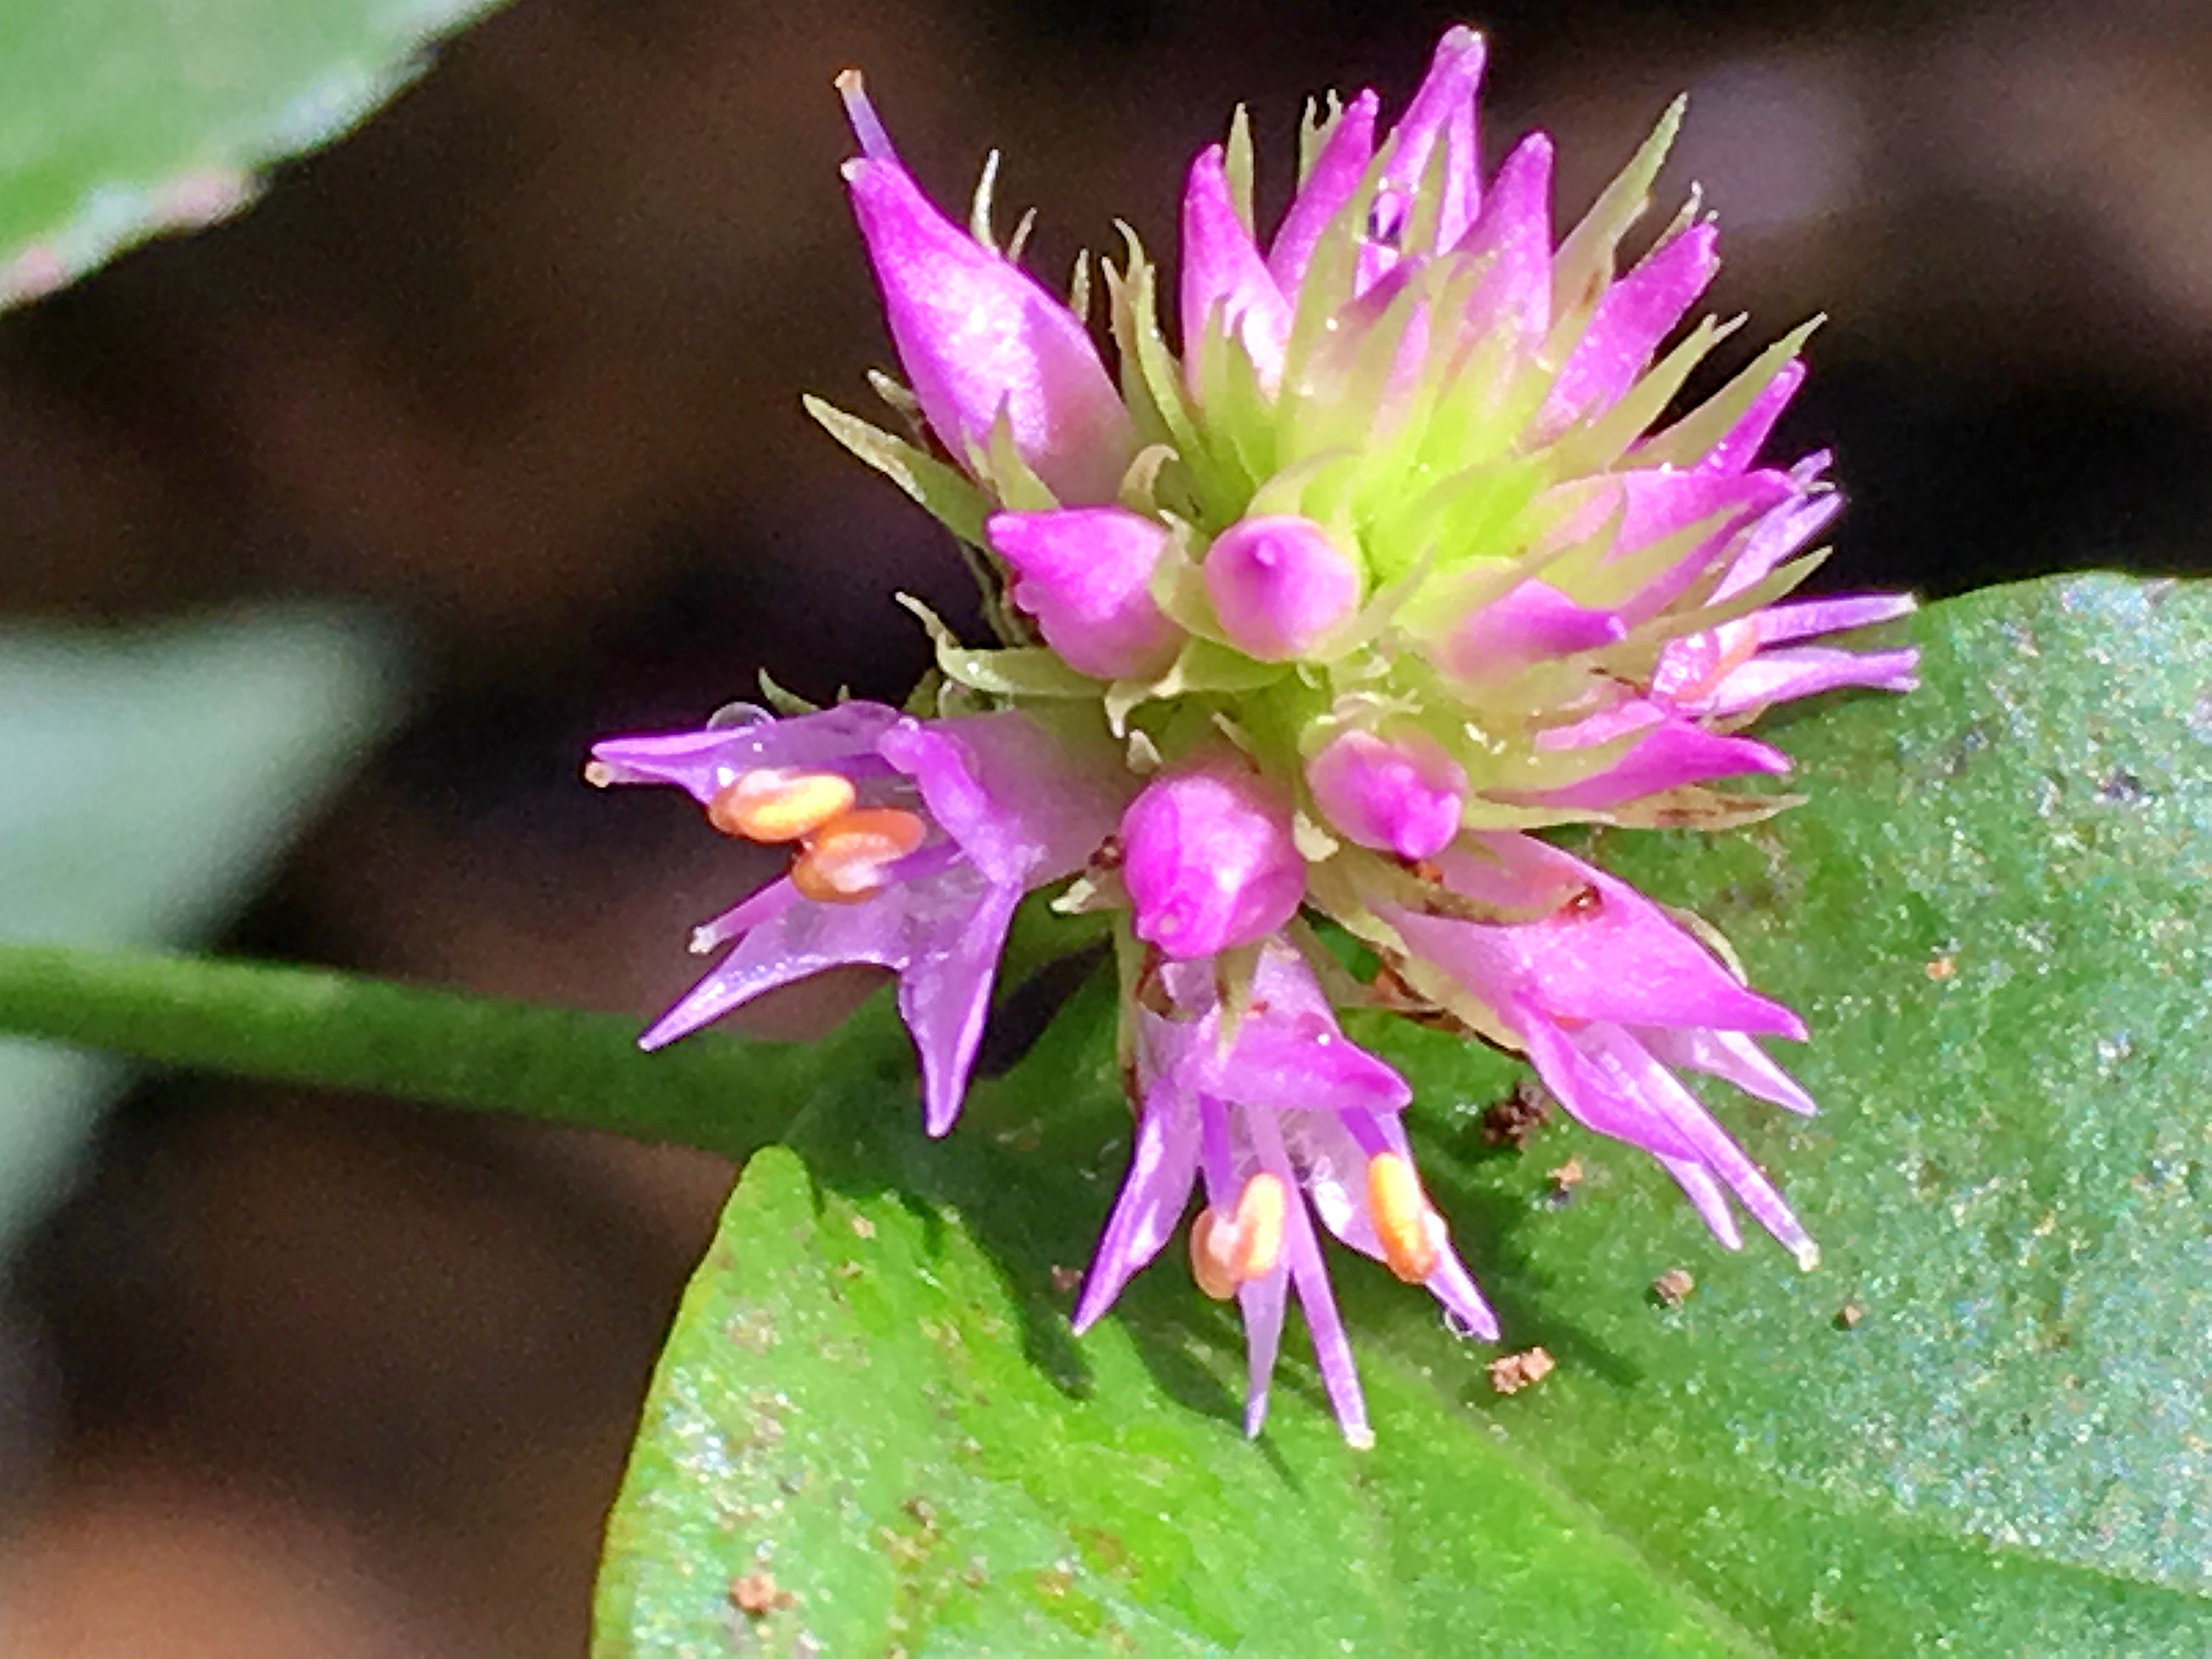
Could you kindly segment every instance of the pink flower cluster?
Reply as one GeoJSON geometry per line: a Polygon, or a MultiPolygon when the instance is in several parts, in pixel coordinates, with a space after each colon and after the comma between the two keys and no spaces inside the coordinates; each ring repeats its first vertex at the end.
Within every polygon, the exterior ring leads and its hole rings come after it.
{"type": "Polygon", "coordinates": [[[1372,1437],[1314,1224],[1432,1293],[1462,1333],[1498,1333],[1413,1164],[1402,1078],[1345,1036],[1336,1011],[1352,1002],[1411,1012],[1524,1053],[1573,1119],[1656,1157],[1724,1244],[1741,1243],[1731,1200],[1809,1266],[1818,1251],[1786,1203],[1680,1076],[1703,1072],[1797,1113],[1813,1104],[1759,1044],[1804,1029],[1661,907],[1535,833],[1568,822],[1727,828],[1789,803],[1723,783],[1784,772],[1788,758],[1741,729],[1773,703],[1841,688],[1909,689],[1915,654],[1806,642],[1909,612],[1901,595],[1786,600],[1819,558],[1804,549],[1836,511],[1822,455],[1775,467],[1757,456],[1803,375],[1799,333],[1771,348],[1701,407],[1651,430],[1722,331],[1708,321],[1674,337],[1715,273],[1715,227],[1686,214],[1622,272],[1619,245],[1645,204],[1674,118],[1565,239],[1552,231],[1550,142],[1531,135],[1486,179],[1476,141],[1480,39],[1455,28],[1394,127],[1371,91],[1310,117],[1300,185],[1271,238],[1256,236],[1237,146],[1209,148],[1191,167],[1182,217],[1179,356],[1154,315],[1158,279],[1138,246],[1105,276],[1119,371],[1109,370],[1082,314],[991,242],[986,213],[958,227],[915,185],[857,82],[842,82],[861,153],[845,174],[909,390],[910,439],[822,410],[833,431],[969,540],[991,575],[1004,649],[939,648],[940,679],[908,714],[876,704],[597,746],[596,779],[683,787],[726,834],[792,848],[791,872],[700,931],[701,946],[735,948],[644,1040],[657,1046],[778,985],[845,962],[892,968],[921,1062],[930,1133],[951,1127],[977,1048],[1000,946],[1023,895],[1074,880],[1062,906],[1109,913],[1122,960],[1138,1139],[1076,1316],[1086,1328],[1180,1227],[1194,1186],[1204,1200],[1187,1234],[1199,1287],[1241,1307],[1251,1347],[1249,1430],[1260,1430],[1288,1298],[1295,1291],[1347,1438],[1372,1437]],[[1333,923],[1381,965],[1358,987],[1319,943],[1312,921],[1333,923]]]}

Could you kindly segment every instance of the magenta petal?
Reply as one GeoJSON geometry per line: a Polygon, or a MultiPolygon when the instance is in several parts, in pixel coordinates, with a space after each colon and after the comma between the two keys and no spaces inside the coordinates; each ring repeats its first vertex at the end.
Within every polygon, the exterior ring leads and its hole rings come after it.
{"type": "Polygon", "coordinates": [[[1181,304],[1186,373],[1194,376],[1208,326],[1218,326],[1228,338],[1243,345],[1266,392],[1277,390],[1291,322],[1291,310],[1232,204],[1221,146],[1203,150],[1192,164],[1183,204],[1181,304]]]}
{"type": "Polygon", "coordinates": [[[1475,215],[1480,201],[1479,157],[1476,152],[1474,105],[1486,55],[1482,36],[1464,27],[1454,27],[1440,39],[1426,76],[1390,136],[1385,177],[1390,188],[1407,198],[1421,186],[1436,144],[1441,140],[1446,147],[1436,247],[1413,250],[1423,254],[1449,248],[1459,241],[1475,215]]]}
{"type": "Polygon", "coordinates": [[[1495,927],[1436,918],[1407,918],[1400,928],[1419,926],[1422,951],[1497,1008],[1523,999],[1554,1016],[1581,1021],[1607,1019],[1634,1026],[1702,1026],[1802,1038],[1805,1028],[1788,1009],[1744,988],[1701,943],[1635,889],[1559,849],[1522,834],[1486,834],[1471,838],[1492,856],[1487,860],[1452,850],[1437,860],[1451,887],[1492,902],[1543,902],[1556,896],[1559,908],[1538,921],[1495,927]]]}
{"type": "Polygon", "coordinates": [[[741,774],[762,768],[831,769],[850,772],[877,769],[872,750],[878,738],[902,718],[897,711],[880,703],[851,701],[811,715],[653,736],[608,738],[593,744],[591,756],[610,782],[663,784],[681,787],[703,805],[741,774]]]}
{"type": "Polygon", "coordinates": [[[1379,102],[1373,91],[1363,91],[1349,103],[1322,149],[1277,233],[1268,252],[1268,266],[1281,295],[1294,297],[1301,289],[1315,246],[1330,222],[1352,202],[1372,158],[1379,102]]]}
{"type": "Polygon", "coordinates": [[[1814,537],[1842,509],[1843,497],[1832,492],[1793,499],[1784,496],[1751,529],[1728,573],[1715,592],[1715,600],[1728,599],[1759,583],[1814,537]]]}
{"type": "Polygon", "coordinates": [[[1503,164],[1479,216],[1457,251],[1467,259],[1490,261],[1468,304],[1463,325],[1469,338],[1504,327],[1525,344],[1540,341],[1550,326],[1553,253],[1551,203],[1553,148],[1547,136],[1537,132],[1524,138],[1503,164]]]}
{"type": "Polygon", "coordinates": [[[988,884],[973,872],[957,866],[935,880],[910,883],[898,898],[908,910],[908,926],[921,935],[901,967],[898,991],[901,1014],[919,1057],[922,1074],[925,1133],[938,1138],[949,1132],[957,1117],[988,1018],[990,995],[1013,915],[1022,896],[1020,888],[988,884]]]}
{"type": "Polygon", "coordinates": [[[1598,304],[1587,329],[1560,373],[1537,420],[1538,429],[1553,433],[1612,406],[1643,374],[1657,349],[1706,289],[1717,269],[1717,232],[1709,222],[1692,225],[1652,251],[1632,271],[1613,285],[1598,304]]]}
{"type": "Polygon", "coordinates": [[[1817,1260],[1817,1248],[1778,1191],[1698,1101],[1626,1031],[1602,1024],[1584,1034],[1583,1040],[1600,1054],[1601,1063],[1615,1069],[1646,1103],[1694,1147],[1698,1158],[1735,1193],[1748,1212],[1802,1262],[1817,1260]]]}
{"type": "Polygon", "coordinates": [[[1492,792],[1501,799],[1532,800],[1565,808],[1599,811],[1688,784],[1746,774],[1778,775],[1790,770],[1789,757],[1771,747],[1747,738],[1716,735],[1689,721],[1670,719],[1655,727],[1606,769],[1565,787],[1540,790],[1492,792]]]}
{"type": "Polygon", "coordinates": [[[1460,621],[1443,641],[1440,655],[1446,670],[1458,678],[1473,681],[1502,678],[1540,661],[1611,646],[1627,637],[1628,625],[1616,611],[1583,607],[1552,585],[1532,578],[1460,621]]]}
{"type": "Polygon", "coordinates": [[[1753,399],[1736,422],[1698,463],[1702,470],[1741,473],[1750,466],[1782,414],[1805,380],[1807,370],[1802,359],[1790,361],[1753,399]]]}
{"type": "Polygon", "coordinates": [[[1743,1242],[1724,1191],[1702,1162],[1662,1156],[1657,1159],[1681,1188],[1698,1213],[1718,1241],[1729,1250],[1741,1250],[1743,1242]]]}
{"type": "Polygon", "coordinates": [[[1729,716],[1832,690],[1853,687],[1900,692],[1914,689],[1918,684],[1917,648],[1860,654],[1826,647],[1807,647],[1763,653],[1724,677],[1701,706],[1701,712],[1714,717],[1729,716]]]}
{"type": "Polygon", "coordinates": [[[893,338],[928,422],[957,462],[966,466],[971,451],[983,447],[1002,409],[1010,422],[1015,448],[1025,463],[1064,503],[1091,503],[1113,501],[1136,447],[1134,431],[1116,390],[1081,321],[1024,272],[956,227],[932,205],[896,161],[866,158],[846,164],[849,194],[879,283],[893,338]]]}
{"type": "Polygon", "coordinates": [[[1128,1171],[1094,1256],[1073,1322],[1073,1328],[1080,1334],[1101,1318],[1134,1273],[1154,1259],[1176,1232],[1196,1177],[1198,1135],[1195,1115],[1188,1111],[1155,1108],[1149,1101],[1139,1124],[1128,1171]]]}
{"type": "Polygon", "coordinates": [[[1777,605],[1757,613],[1755,620],[1761,644],[1773,644],[1873,625],[1912,614],[1917,608],[1917,600],[1909,593],[1837,597],[1777,605]]]}
{"type": "Polygon", "coordinates": [[[1264,1425],[1270,1401],[1272,1375],[1279,1356],[1291,1275],[1285,1268],[1279,1268],[1238,1287],[1237,1299],[1246,1335],[1248,1384],[1243,1425],[1248,1437],[1256,1437],[1264,1425]]]}
{"type": "Polygon", "coordinates": [[[1173,659],[1182,635],[1161,611],[1152,593],[1151,580],[1170,539],[1165,527],[1151,519],[1112,506],[994,514],[987,523],[988,541],[1015,574],[1008,595],[1017,609],[1036,619],[1048,645],[1078,672],[1103,678],[1152,678],[1164,672],[1173,659]]]}
{"type": "Polygon", "coordinates": [[[858,905],[830,905],[799,899],[747,933],[732,951],[638,1039],[640,1047],[651,1051],[703,1027],[769,991],[836,967],[864,963],[897,970],[915,949],[915,930],[895,894],[890,902],[881,899],[858,905]]]}
{"type": "Polygon", "coordinates": [[[1752,1039],[1736,1032],[1706,1030],[1639,1028],[1634,1034],[1654,1055],[1668,1065],[1700,1070],[1722,1078],[1753,1096],[1800,1115],[1811,1115],[1818,1110],[1812,1097],[1752,1039]]]}
{"type": "Polygon", "coordinates": [[[1127,799],[1130,781],[1109,748],[1082,749],[1015,711],[928,722],[905,717],[878,740],[878,753],[899,771],[915,779],[931,816],[993,883],[1029,888],[1072,872],[1085,865],[1114,826],[1127,799]]]}
{"type": "Polygon", "coordinates": [[[1256,1106],[1296,1107],[1316,1112],[1364,1111],[1386,1114],[1401,1109],[1411,1100],[1411,1089],[1395,1070],[1343,1036],[1331,1020],[1326,1027],[1305,1030],[1271,1018],[1248,1016],[1227,1058],[1214,1075],[1215,1091],[1230,1100],[1256,1106]]]}
{"type": "Polygon", "coordinates": [[[1619,1081],[1583,1052],[1575,1042],[1538,1011],[1523,1005],[1516,1011],[1516,1029],[1542,1081],[1577,1121],[1593,1131],[1636,1146],[1664,1160],[1698,1163],[1698,1151],[1664,1116],[1650,1109],[1638,1097],[1621,1089],[1619,1081]]]}

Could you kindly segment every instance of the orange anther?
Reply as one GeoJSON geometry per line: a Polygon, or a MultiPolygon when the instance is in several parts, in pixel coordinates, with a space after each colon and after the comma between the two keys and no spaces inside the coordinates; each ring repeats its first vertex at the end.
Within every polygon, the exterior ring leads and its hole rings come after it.
{"type": "Polygon", "coordinates": [[[884,884],[885,868],[917,850],[927,836],[927,825],[918,815],[896,808],[869,808],[849,811],[823,824],[808,837],[805,849],[792,867],[791,878],[803,897],[826,902],[856,902],[869,897],[884,884]]]}
{"type": "Polygon", "coordinates": [[[1367,1173],[1367,1194],[1374,1225],[1389,1267],[1403,1281],[1417,1284],[1425,1281],[1437,1267],[1443,1224],[1426,1200],[1410,1162],[1395,1153],[1385,1152],[1370,1158],[1367,1173]]]}
{"type": "Polygon", "coordinates": [[[1191,1225],[1189,1238],[1190,1257],[1193,1277],[1202,1291],[1212,1299],[1224,1301],[1234,1296],[1238,1285],[1227,1260],[1233,1249],[1235,1222],[1224,1222],[1212,1206],[1202,1210],[1191,1225]]]}
{"type": "Polygon", "coordinates": [[[1279,1176],[1263,1171],[1250,1177],[1239,1197],[1235,1218],[1239,1236],[1233,1266],[1240,1284],[1261,1277],[1275,1267],[1281,1256],[1288,1199],[1285,1188],[1279,1176]]]}
{"type": "Polygon", "coordinates": [[[1288,1204],[1287,1190],[1280,1177],[1264,1170],[1247,1180],[1232,1213],[1226,1217],[1212,1206],[1202,1211],[1191,1228],[1190,1244],[1193,1275],[1204,1292],[1217,1300],[1229,1299],[1241,1285],[1271,1273],[1280,1261],[1288,1204]]]}
{"type": "Polygon", "coordinates": [[[857,796],[853,783],[841,775],[764,767],[742,775],[714,795],[706,810],[710,823],[717,830],[734,837],[767,844],[800,841],[853,809],[857,796]]]}

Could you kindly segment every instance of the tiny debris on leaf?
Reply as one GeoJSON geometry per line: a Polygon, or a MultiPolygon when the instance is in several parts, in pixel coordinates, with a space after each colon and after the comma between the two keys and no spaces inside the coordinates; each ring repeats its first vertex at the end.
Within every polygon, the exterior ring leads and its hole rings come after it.
{"type": "Polygon", "coordinates": [[[1081,1284],[1084,1277],[1082,1270],[1054,1263],[1050,1269],[1050,1282],[1054,1293],[1064,1296],[1073,1294],[1081,1284]]]}
{"type": "Polygon", "coordinates": [[[1850,1301],[1843,1305],[1835,1315],[1834,1323],[1838,1329],[1847,1330],[1855,1328],[1864,1317],[1867,1310],[1857,1301],[1850,1301]]]}
{"type": "Polygon", "coordinates": [[[1516,1084],[1510,1095],[1484,1109],[1480,1123],[1486,1145],[1510,1147],[1523,1152],[1537,1131],[1548,1121],[1549,1112],[1547,1095],[1541,1085],[1527,1078],[1516,1084]]]}
{"type": "Polygon", "coordinates": [[[771,1574],[764,1571],[748,1574],[732,1581],[728,1598],[737,1609],[750,1618],[762,1618],[772,1613],[792,1607],[799,1599],[794,1594],[781,1587],[771,1574]]]}
{"type": "Polygon", "coordinates": [[[1563,1200],[1583,1181],[1586,1172],[1577,1156],[1571,1157],[1563,1164],[1547,1171],[1547,1177],[1553,1185],[1554,1200],[1563,1200]]]}
{"type": "Polygon", "coordinates": [[[1663,1272],[1651,1285],[1651,1294],[1661,1305],[1669,1308],[1680,1308],[1695,1287],[1694,1279],[1686,1269],[1674,1267],[1663,1272]]]}
{"type": "Polygon", "coordinates": [[[1954,976],[1956,972],[1956,960],[1953,955],[1946,953],[1935,957],[1925,964],[1924,972],[1931,981],[1940,982],[1948,981],[1954,976]]]}
{"type": "Polygon", "coordinates": [[[1556,1362],[1545,1348],[1540,1346],[1492,1361],[1487,1369],[1493,1389],[1501,1395],[1510,1395],[1540,1382],[1555,1368],[1556,1362]]]}
{"type": "Polygon", "coordinates": [[[873,1223],[866,1217],[856,1214],[851,1219],[850,1225],[854,1235],[863,1240],[870,1240],[875,1237],[877,1230],[873,1223]]]}

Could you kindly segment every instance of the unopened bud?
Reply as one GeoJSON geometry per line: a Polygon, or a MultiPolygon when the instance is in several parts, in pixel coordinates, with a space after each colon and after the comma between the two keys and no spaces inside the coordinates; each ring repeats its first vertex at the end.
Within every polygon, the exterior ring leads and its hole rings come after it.
{"type": "Polygon", "coordinates": [[[1358,568],[1316,523],[1301,517],[1284,515],[1245,519],[1216,538],[1204,558],[1202,575],[1222,631],[1239,650],[1261,661],[1286,661],[1304,655],[1350,617],[1359,603],[1362,580],[1358,568]]]}

